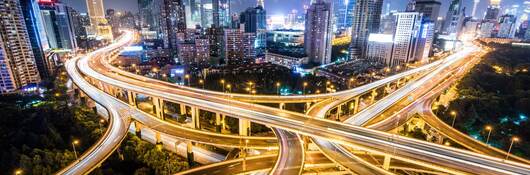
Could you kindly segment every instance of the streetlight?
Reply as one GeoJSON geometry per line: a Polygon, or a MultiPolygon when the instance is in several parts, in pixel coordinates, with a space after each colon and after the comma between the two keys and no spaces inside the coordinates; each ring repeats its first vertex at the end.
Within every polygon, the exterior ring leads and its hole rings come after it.
{"type": "Polygon", "coordinates": [[[243,170],[246,171],[246,160],[247,154],[246,156],[247,152],[247,149],[249,141],[248,139],[245,139],[245,146],[244,150],[243,165],[243,170]]]}
{"type": "Polygon", "coordinates": [[[306,86],[309,84],[307,82],[303,82],[303,93],[305,96],[305,92],[306,86]]]}
{"type": "Polygon", "coordinates": [[[489,143],[490,135],[491,135],[492,127],[488,125],[487,127],[486,125],[485,129],[489,131],[488,132],[486,143],[487,145],[489,143]]]}
{"type": "Polygon", "coordinates": [[[251,92],[253,96],[254,95],[256,94],[256,90],[252,90],[251,92]]]}
{"type": "Polygon", "coordinates": [[[78,140],[74,140],[72,143],[73,151],[76,159],[78,159],[77,153],[75,147],[75,145],[79,144],[79,141],[78,140]]]}
{"type": "Polygon", "coordinates": [[[457,114],[456,111],[452,111],[451,110],[450,115],[453,116],[452,124],[451,127],[454,127],[455,122],[457,114]]]}
{"type": "Polygon", "coordinates": [[[103,132],[102,125],[105,121],[104,119],[100,119],[98,125],[99,123],[100,134],[104,133],[103,132]]]}
{"type": "Polygon", "coordinates": [[[188,84],[187,85],[191,87],[190,80],[190,76],[191,75],[187,74],[185,75],[185,79],[187,79],[188,84]]]}
{"type": "Polygon", "coordinates": [[[199,84],[201,84],[203,90],[204,88],[204,81],[205,80],[201,79],[199,80],[199,84]]]}
{"type": "Polygon", "coordinates": [[[281,83],[279,82],[276,83],[276,89],[279,96],[280,94],[280,89],[281,83]]]}
{"type": "Polygon", "coordinates": [[[510,155],[511,150],[514,143],[514,142],[518,142],[519,140],[519,138],[517,137],[512,137],[510,146],[509,147],[508,153],[507,154],[505,160],[509,160],[508,159],[510,155]]]}
{"type": "Polygon", "coordinates": [[[225,80],[223,79],[221,79],[220,82],[222,85],[222,90],[224,94],[225,91],[225,80]]]}
{"type": "Polygon", "coordinates": [[[231,84],[227,84],[226,86],[227,86],[229,93],[231,93],[231,84]]]}
{"type": "Polygon", "coordinates": [[[350,78],[349,83],[349,89],[352,88],[352,84],[354,83],[355,79],[354,78],[350,78]]]}
{"type": "Polygon", "coordinates": [[[18,170],[15,170],[15,175],[20,175],[24,172],[20,169],[16,169],[18,170]]]}

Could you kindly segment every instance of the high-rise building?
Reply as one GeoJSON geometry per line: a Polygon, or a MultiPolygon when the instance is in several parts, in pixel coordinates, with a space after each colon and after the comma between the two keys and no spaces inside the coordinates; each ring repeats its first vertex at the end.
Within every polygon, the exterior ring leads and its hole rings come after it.
{"type": "Polygon", "coordinates": [[[212,8],[213,26],[216,27],[229,27],[231,22],[230,9],[230,0],[211,0],[212,2],[212,8]]]}
{"type": "Polygon", "coordinates": [[[400,13],[395,13],[397,22],[396,23],[396,29],[394,35],[394,44],[392,52],[391,64],[388,66],[400,65],[412,61],[416,60],[416,51],[418,44],[417,44],[419,37],[418,35],[421,28],[422,19],[422,15],[417,12],[398,12],[400,13]]]}
{"type": "Polygon", "coordinates": [[[256,37],[254,33],[248,33],[244,32],[244,29],[224,29],[224,46],[225,58],[226,62],[232,62],[240,60],[252,60],[256,58],[256,54],[254,45],[256,37]]]}
{"type": "Polygon", "coordinates": [[[163,2],[161,10],[160,33],[161,38],[164,42],[164,47],[169,48],[176,49],[178,43],[176,34],[179,33],[186,32],[186,24],[185,9],[182,0],[163,0],[163,2]]]}
{"type": "Polygon", "coordinates": [[[72,25],[67,7],[63,4],[58,2],[50,1],[40,1],[40,7],[42,14],[44,27],[48,40],[50,47],[56,49],[65,49],[75,51],[77,48],[77,46],[74,29],[72,25]]]}
{"type": "Polygon", "coordinates": [[[417,36],[415,55],[415,61],[423,61],[428,59],[432,50],[432,44],[434,43],[435,23],[430,21],[427,21],[423,20],[417,36]]]}
{"type": "Polygon", "coordinates": [[[49,76],[51,72],[49,71],[54,68],[50,66],[52,62],[45,57],[45,51],[49,50],[49,46],[43,23],[43,19],[41,13],[38,2],[37,0],[21,0],[20,3],[22,11],[25,21],[26,25],[26,29],[31,43],[32,49],[35,59],[36,64],[39,72],[39,75],[44,78],[49,76]]]}
{"type": "Polygon", "coordinates": [[[326,64],[331,62],[331,53],[332,49],[331,45],[332,41],[332,18],[333,20],[332,11],[332,7],[331,3],[326,2],[323,0],[317,0],[315,3],[311,4],[306,14],[306,18],[304,38],[304,44],[306,52],[309,58],[309,62],[320,64],[326,64]]]}
{"type": "Polygon", "coordinates": [[[112,30],[110,26],[109,26],[105,17],[105,14],[103,0],[86,0],[87,7],[89,18],[90,16],[91,29],[97,36],[103,38],[101,39],[111,40],[113,39],[112,30]]]}
{"type": "Polygon", "coordinates": [[[212,28],[207,28],[205,34],[209,41],[210,47],[209,45],[210,52],[210,56],[215,57],[220,57],[224,55],[224,32],[223,28],[216,28],[210,27],[212,28]]]}
{"type": "Polygon", "coordinates": [[[163,0],[138,0],[138,10],[139,24],[140,28],[146,28],[149,30],[155,31],[159,31],[159,25],[161,12],[160,11],[162,3],[163,0]]]}
{"type": "Polygon", "coordinates": [[[497,20],[498,15],[499,17],[500,10],[500,6],[501,0],[490,0],[490,4],[487,9],[486,12],[484,19],[487,20],[497,20]]]}
{"type": "Polygon", "coordinates": [[[462,0],[452,0],[451,5],[450,3],[449,9],[445,18],[445,20],[443,24],[442,31],[443,34],[448,36],[454,40],[456,40],[459,36],[462,28],[463,22],[465,15],[464,13],[465,11],[462,4],[462,0]]]}
{"type": "Polygon", "coordinates": [[[480,0],[474,0],[473,7],[471,15],[471,17],[475,18],[473,17],[475,17],[478,6],[478,5],[480,2],[480,0]]]}
{"type": "Polygon", "coordinates": [[[380,63],[384,65],[391,65],[391,61],[393,44],[393,35],[391,34],[370,34],[368,40],[367,50],[366,57],[369,60],[380,63]]]}
{"type": "Polygon", "coordinates": [[[267,46],[266,43],[266,34],[267,26],[266,15],[266,11],[260,6],[256,6],[258,7],[250,8],[246,9],[245,11],[240,14],[240,16],[239,20],[246,33],[255,33],[256,35],[256,42],[254,45],[256,50],[256,54],[259,56],[263,56],[265,54],[265,50],[267,46]]]}
{"type": "Polygon", "coordinates": [[[486,38],[494,37],[495,34],[496,36],[496,28],[497,22],[492,20],[484,20],[480,25],[478,35],[479,37],[486,38]]]}
{"type": "Polygon", "coordinates": [[[346,29],[351,27],[352,23],[353,16],[353,12],[355,5],[355,0],[334,0],[333,3],[333,11],[335,22],[335,26],[334,28],[338,30],[346,30],[346,29]]]}
{"type": "Polygon", "coordinates": [[[415,0],[414,6],[414,11],[419,12],[423,14],[423,19],[426,21],[430,21],[434,22],[438,19],[440,10],[441,2],[440,2],[437,0],[415,0]]]}
{"type": "Polygon", "coordinates": [[[514,38],[516,29],[516,16],[506,14],[508,15],[503,15],[499,17],[499,31],[497,35],[497,37],[502,38],[514,38]]]}
{"type": "Polygon", "coordinates": [[[375,33],[379,30],[381,14],[382,12],[383,0],[357,0],[355,6],[352,24],[352,38],[350,46],[350,58],[355,59],[361,58],[365,53],[367,44],[367,40],[370,33],[375,33]]]}
{"type": "Polygon", "coordinates": [[[0,2],[0,94],[10,93],[16,91],[16,90],[26,86],[39,83],[41,80],[37,67],[30,42],[29,36],[25,24],[24,16],[23,16],[19,0],[4,0],[0,2]]]}

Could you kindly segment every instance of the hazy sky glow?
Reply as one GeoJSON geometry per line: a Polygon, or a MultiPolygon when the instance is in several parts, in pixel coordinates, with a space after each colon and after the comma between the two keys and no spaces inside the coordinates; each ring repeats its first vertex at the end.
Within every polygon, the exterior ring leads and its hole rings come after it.
{"type": "MultiPolygon", "coordinates": [[[[296,9],[301,12],[304,4],[308,4],[311,0],[265,0],[265,5],[268,15],[280,15],[288,13],[291,9],[296,9]]],[[[103,0],[105,3],[105,8],[113,8],[119,10],[126,10],[136,12],[138,7],[137,6],[137,0],[103,0]]],[[[250,6],[254,6],[257,2],[254,0],[232,0],[232,8],[233,12],[238,12],[250,6]]],[[[80,11],[85,12],[86,8],[85,0],[62,0],[64,2],[80,11]]],[[[408,0],[385,0],[385,4],[390,2],[392,10],[404,10],[408,0]]],[[[523,5],[524,0],[502,0],[502,7],[509,6],[516,4],[523,5]]],[[[477,11],[478,15],[482,15],[486,8],[489,3],[489,0],[481,0],[479,7],[477,11]]],[[[467,7],[467,14],[470,14],[473,2],[472,0],[464,0],[464,6],[467,7]]],[[[442,12],[445,13],[451,0],[441,0],[443,7],[442,12]]]]}

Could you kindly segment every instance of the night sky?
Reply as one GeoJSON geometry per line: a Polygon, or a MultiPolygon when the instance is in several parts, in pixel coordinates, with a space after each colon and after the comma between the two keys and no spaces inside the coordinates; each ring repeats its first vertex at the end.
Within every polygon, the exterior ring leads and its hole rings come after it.
{"type": "MultiPolygon", "coordinates": [[[[311,0],[265,0],[265,6],[268,15],[284,15],[288,13],[291,9],[297,9],[300,13],[304,4],[308,4],[311,0]]],[[[103,0],[105,3],[105,9],[112,8],[119,10],[126,10],[136,12],[138,8],[137,5],[137,0],[103,0]]],[[[257,2],[254,0],[232,0],[232,12],[238,12],[250,6],[254,6],[257,2]]],[[[86,4],[85,0],[62,0],[67,4],[82,12],[86,12],[86,4]]],[[[385,4],[390,1],[392,10],[404,10],[408,1],[409,0],[385,0],[385,4]]],[[[477,15],[480,15],[484,13],[486,8],[489,3],[489,0],[481,0],[479,7],[477,11],[477,15]]],[[[510,6],[516,4],[522,5],[525,0],[502,0],[502,6],[510,6]]],[[[442,4],[442,8],[441,15],[445,14],[451,0],[441,0],[442,4]]],[[[467,7],[467,14],[470,14],[472,6],[473,0],[464,0],[464,6],[467,7]]]]}

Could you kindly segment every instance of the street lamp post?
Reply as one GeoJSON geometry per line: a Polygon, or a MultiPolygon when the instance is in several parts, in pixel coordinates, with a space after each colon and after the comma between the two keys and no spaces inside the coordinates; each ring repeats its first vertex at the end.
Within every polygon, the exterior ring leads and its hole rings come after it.
{"type": "Polygon", "coordinates": [[[224,94],[225,91],[225,80],[223,79],[221,79],[220,82],[222,85],[222,90],[224,94]]]}
{"type": "Polygon", "coordinates": [[[485,129],[489,131],[488,132],[486,143],[488,145],[491,133],[492,129],[492,127],[490,126],[486,126],[485,129]]]}
{"type": "Polygon", "coordinates": [[[100,134],[102,134],[103,133],[102,124],[106,121],[102,119],[101,118],[99,122],[98,125],[99,123],[100,134]]]}
{"type": "Polygon", "coordinates": [[[16,175],[20,175],[24,172],[20,169],[17,169],[17,171],[16,169],[14,174],[16,175]]]}
{"type": "Polygon", "coordinates": [[[243,160],[243,170],[246,171],[246,165],[247,149],[249,141],[247,138],[245,141],[245,148],[243,150],[243,155],[244,153],[243,160]]]}
{"type": "Polygon", "coordinates": [[[452,124],[451,127],[454,127],[455,122],[457,115],[458,114],[454,111],[452,111],[451,110],[450,115],[453,116],[452,124]]]}
{"type": "Polygon", "coordinates": [[[205,84],[204,86],[204,81],[205,80],[201,79],[200,78],[199,83],[202,87],[203,90],[205,87],[204,88],[205,84]]]}
{"type": "Polygon", "coordinates": [[[231,90],[231,84],[227,84],[227,86],[229,93],[233,92],[231,90]]]}
{"type": "Polygon", "coordinates": [[[190,80],[190,76],[191,75],[187,74],[185,75],[185,79],[187,79],[187,85],[191,87],[190,80]]]}
{"type": "Polygon", "coordinates": [[[74,140],[72,143],[72,146],[75,158],[78,159],[77,153],[75,147],[75,145],[79,144],[79,141],[78,140],[74,140]]]}
{"type": "Polygon", "coordinates": [[[278,95],[280,95],[280,86],[281,86],[280,82],[277,82],[276,85],[276,90],[278,95]]]}
{"type": "Polygon", "coordinates": [[[513,137],[511,140],[511,144],[510,144],[508,152],[506,156],[505,160],[509,160],[508,159],[510,155],[511,150],[514,143],[514,142],[518,142],[519,140],[519,138],[517,137],[513,137]]]}
{"type": "Polygon", "coordinates": [[[307,82],[303,82],[303,95],[305,95],[305,91],[306,87],[308,84],[307,82]]]}

